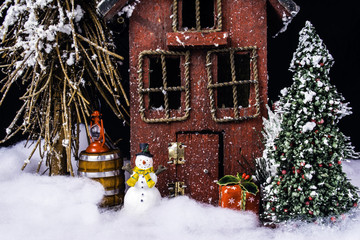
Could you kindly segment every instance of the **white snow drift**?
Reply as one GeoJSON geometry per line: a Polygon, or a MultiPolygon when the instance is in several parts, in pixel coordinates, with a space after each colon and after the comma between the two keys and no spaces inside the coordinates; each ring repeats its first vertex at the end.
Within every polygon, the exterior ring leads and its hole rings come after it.
{"type": "MultiPolygon", "coordinates": [[[[102,198],[103,190],[100,184],[90,180],[76,177],[56,177],[40,176],[34,174],[39,158],[35,156],[23,173],[19,170],[32,149],[24,149],[24,143],[20,143],[12,147],[0,149],[0,239],[23,240],[55,240],[78,239],[91,240],[106,239],[139,240],[147,239],[166,240],[170,239],[179,240],[244,239],[258,240],[271,239],[300,239],[336,240],[340,239],[353,240],[359,239],[360,233],[357,222],[349,219],[339,226],[330,228],[313,224],[301,224],[296,227],[283,227],[276,229],[265,228],[261,226],[256,215],[246,212],[240,212],[202,204],[196,202],[186,197],[179,197],[172,199],[164,198],[159,206],[152,209],[146,214],[142,216],[136,216],[121,210],[117,211],[102,211],[97,208],[98,201],[102,198]]],[[[360,186],[360,161],[353,161],[344,165],[345,170],[353,180],[353,184],[360,186]]]]}

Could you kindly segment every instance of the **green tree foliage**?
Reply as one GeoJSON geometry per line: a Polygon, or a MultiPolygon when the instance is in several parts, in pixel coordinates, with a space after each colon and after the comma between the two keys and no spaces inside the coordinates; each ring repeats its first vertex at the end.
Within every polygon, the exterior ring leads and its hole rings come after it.
{"type": "Polygon", "coordinates": [[[294,72],[293,83],[290,87],[282,90],[280,99],[277,105],[277,111],[282,115],[281,130],[274,142],[274,147],[268,151],[268,158],[274,160],[278,166],[275,176],[269,178],[264,190],[265,207],[264,212],[264,218],[272,222],[279,222],[294,219],[311,221],[315,219],[339,216],[357,205],[359,198],[355,187],[350,183],[342,169],[342,161],[356,155],[347,137],[339,130],[337,123],[343,117],[351,113],[348,103],[344,103],[344,99],[330,83],[329,72],[334,62],[333,58],[329,53],[310,22],[306,22],[305,26],[300,32],[298,47],[291,62],[290,70],[294,72]]]}

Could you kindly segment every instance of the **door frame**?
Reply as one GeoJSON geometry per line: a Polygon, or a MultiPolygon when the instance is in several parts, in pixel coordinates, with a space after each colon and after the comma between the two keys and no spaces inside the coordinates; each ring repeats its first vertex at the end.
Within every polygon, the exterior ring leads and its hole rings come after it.
{"type": "MultiPolygon", "coordinates": [[[[176,140],[178,143],[179,138],[178,136],[182,134],[196,134],[217,135],[218,137],[218,141],[219,149],[217,150],[218,152],[218,179],[219,179],[224,176],[224,131],[216,131],[206,130],[202,130],[200,131],[177,131],[176,134],[176,140]]],[[[177,170],[175,169],[175,176],[176,180],[178,178],[177,174],[177,170]]]]}

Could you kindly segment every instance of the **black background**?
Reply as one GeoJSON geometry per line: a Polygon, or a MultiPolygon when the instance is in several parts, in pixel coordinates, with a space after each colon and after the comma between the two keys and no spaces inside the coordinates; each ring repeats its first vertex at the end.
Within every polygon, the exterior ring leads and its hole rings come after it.
{"type": "MultiPolygon", "coordinates": [[[[301,8],[299,13],[292,21],[285,32],[281,33],[276,37],[272,37],[281,29],[281,22],[276,14],[268,3],[268,69],[269,81],[268,85],[269,99],[270,103],[277,100],[281,89],[292,85],[292,77],[293,73],[288,70],[292,56],[296,49],[298,42],[298,33],[305,26],[305,21],[309,20],[313,25],[335,60],[335,63],[330,72],[331,83],[336,86],[338,90],[350,104],[353,110],[353,114],[344,118],[340,121],[339,126],[346,136],[350,136],[353,144],[358,152],[360,149],[359,123],[360,109],[360,103],[359,99],[360,93],[359,80],[360,62],[359,58],[360,52],[359,30],[360,22],[360,16],[356,7],[348,1],[326,0],[294,0],[301,8]]],[[[20,106],[20,102],[16,101],[19,89],[16,85],[12,90],[9,97],[4,105],[0,109],[0,138],[4,136],[6,128],[16,113],[20,106]]],[[[117,40],[122,46],[118,46],[118,52],[126,57],[128,51],[127,40],[126,27],[116,34],[117,40]]],[[[105,114],[104,119],[105,123],[105,127],[110,128],[121,124],[121,121],[114,122],[114,118],[110,117],[105,114]],[[110,119],[106,123],[106,117],[110,119]]],[[[121,131],[112,131],[121,136],[114,136],[115,139],[125,137],[123,141],[129,143],[128,134],[128,128],[122,128],[121,131]]],[[[125,63],[122,70],[124,79],[126,79],[127,67],[128,65],[125,63]]],[[[20,139],[17,137],[1,146],[6,146],[14,143],[20,139]]]]}

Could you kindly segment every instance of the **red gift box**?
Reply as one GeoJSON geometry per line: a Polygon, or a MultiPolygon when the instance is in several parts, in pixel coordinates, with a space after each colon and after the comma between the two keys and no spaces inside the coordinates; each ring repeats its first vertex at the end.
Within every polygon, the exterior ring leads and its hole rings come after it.
{"type": "MultiPolygon", "coordinates": [[[[219,206],[226,208],[228,208],[238,210],[243,210],[241,206],[243,196],[242,191],[239,185],[233,185],[221,186],[220,184],[219,189],[219,206]]],[[[254,213],[259,214],[260,195],[259,191],[256,195],[254,195],[250,193],[246,193],[246,199],[245,210],[253,211],[254,213]]]]}

